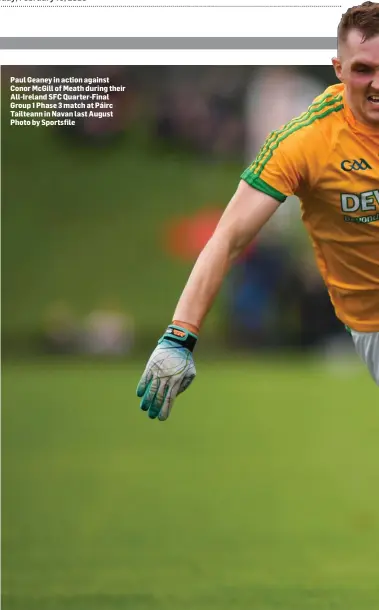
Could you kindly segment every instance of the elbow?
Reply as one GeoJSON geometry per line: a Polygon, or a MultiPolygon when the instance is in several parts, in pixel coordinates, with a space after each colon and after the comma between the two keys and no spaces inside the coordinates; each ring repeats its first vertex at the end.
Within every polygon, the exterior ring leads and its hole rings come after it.
{"type": "Polygon", "coordinates": [[[230,262],[233,263],[242,255],[248,245],[248,242],[244,240],[237,240],[231,244],[230,251],[230,262]]]}
{"type": "Polygon", "coordinates": [[[249,240],[243,235],[217,228],[209,243],[213,245],[218,251],[223,250],[226,258],[229,264],[233,263],[238,259],[249,244],[249,240]]]}

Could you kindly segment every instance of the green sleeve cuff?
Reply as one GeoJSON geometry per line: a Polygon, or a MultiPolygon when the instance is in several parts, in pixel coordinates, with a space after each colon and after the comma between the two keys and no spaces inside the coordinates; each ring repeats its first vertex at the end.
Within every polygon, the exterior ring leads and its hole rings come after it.
{"type": "Polygon", "coordinates": [[[250,169],[246,169],[241,175],[241,179],[248,183],[252,187],[272,197],[282,203],[286,200],[287,196],[282,193],[269,185],[264,181],[257,175],[253,173],[250,169]]]}

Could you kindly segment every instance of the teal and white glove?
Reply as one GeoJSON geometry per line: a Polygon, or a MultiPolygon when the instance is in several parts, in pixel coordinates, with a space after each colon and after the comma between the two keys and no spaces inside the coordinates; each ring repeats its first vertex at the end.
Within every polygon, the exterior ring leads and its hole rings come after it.
{"type": "Polygon", "coordinates": [[[137,388],[137,396],[141,398],[141,409],[148,412],[148,416],[152,419],[158,418],[161,422],[167,419],[173,406],[174,399],[188,387],[195,377],[196,373],[192,352],[197,341],[197,336],[186,329],[175,325],[169,325],[165,332],[158,342],[158,344],[147,363],[146,367],[137,388]]]}

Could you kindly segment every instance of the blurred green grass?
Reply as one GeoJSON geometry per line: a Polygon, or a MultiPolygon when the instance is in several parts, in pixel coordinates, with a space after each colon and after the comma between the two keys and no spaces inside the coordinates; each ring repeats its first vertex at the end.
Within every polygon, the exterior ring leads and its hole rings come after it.
{"type": "Polygon", "coordinates": [[[155,334],[157,329],[165,325],[193,264],[176,260],[167,252],[165,233],[168,221],[175,217],[192,214],[205,206],[224,207],[236,188],[243,165],[219,163],[178,150],[157,147],[138,125],[120,141],[109,146],[89,147],[52,130],[11,129],[4,120],[2,138],[2,234],[3,330],[8,333],[31,333],[40,327],[47,307],[56,300],[66,300],[81,315],[90,311],[105,299],[118,299],[123,307],[135,317],[137,326],[155,334]]]}
{"type": "Polygon", "coordinates": [[[152,422],[139,410],[135,388],[144,363],[108,364],[53,363],[3,364],[2,440],[2,586],[4,610],[214,610],[376,610],[379,606],[379,501],[378,471],[379,455],[379,414],[376,388],[363,370],[337,375],[317,363],[235,360],[228,362],[197,362],[198,376],[191,388],[178,400],[168,423],[152,422]]]}

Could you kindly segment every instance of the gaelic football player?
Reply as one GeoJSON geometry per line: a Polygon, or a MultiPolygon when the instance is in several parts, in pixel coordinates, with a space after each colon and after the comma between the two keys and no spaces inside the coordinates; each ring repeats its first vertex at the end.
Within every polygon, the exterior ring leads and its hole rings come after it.
{"type": "Polygon", "coordinates": [[[137,389],[142,408],[153,419],[166,420],[170,413],[175,397],[189,386],[196,373],[192,354],[203,322],[231,265],[288,196],[296,194],[301,202],[302,219],[311,239],[319,269],[327,288],[337,316],[350,332],[355,346],[375,382],[379,385],[379,3],[365,2],[359,6],[351,8],[343,15],[338,28],[338,56],[332,60],[339,83],[326,89],[304,113],[269,135],[255,160],[242,174],[241,180],[212,237],[198,258],[178,303],[173,318],[149,360],[137,389]]]}

